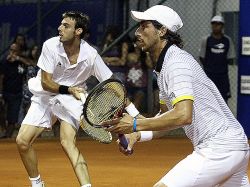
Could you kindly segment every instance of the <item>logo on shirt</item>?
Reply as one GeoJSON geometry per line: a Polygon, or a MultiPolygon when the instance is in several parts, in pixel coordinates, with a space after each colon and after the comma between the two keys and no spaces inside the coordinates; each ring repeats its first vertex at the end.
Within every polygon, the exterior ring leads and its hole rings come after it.
{"type": "Polygon", "coordinates": [[[169,96],[169,99],[172,100],[176,98],[175,94],[172,92],[171,93],[169,96]]]}
{"type": "Polygon", "coordinates": [[[218,44],[214,46],[217,47],[219,49],[221,49],[225,47],[226,46],[222,43],[218,44]]]}
{"type": "Polygon", "coordinates": [[[222,43],[218,43],[220,44],[213,45],[215,46],[211,48],[211,52],[217,54],[224,53],[225,51],[225,45],[222,43]]]}

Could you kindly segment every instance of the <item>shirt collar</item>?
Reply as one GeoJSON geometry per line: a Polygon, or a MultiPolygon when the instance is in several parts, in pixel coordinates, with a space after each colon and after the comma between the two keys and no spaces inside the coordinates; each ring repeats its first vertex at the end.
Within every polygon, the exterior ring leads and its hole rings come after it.
{"type": "Polygon", "coordinates": [[[77,63],[85,61],[88,57],[87,44],[87,42],[83,40],[81,40],[80,49],[78,58],[77,63]]]}
{"type": "Polygon", "coordinates": [[[172,44],[173,43],[168,42],[167,43],[162,50],[157,61],[157,63],[155,69],[156,72],[160,72],[161,71],[165,56],[167,51],[172,44]]]}
{"type": "MultiPolygon", "coordinates": [[[[81,62],[87,59],[87,52],[84,47],[86,43],[84,40],[81,40],[80,46],[79,57],[78,55],[77,63],[81,62]]],[[[59,42],[58,47],[58,55],[59,55],[63,57],[67,58],[67,55],[64,49],[62,42],[59,42]]]]}
{"type": "Polygon", "coordinates": [[[57,48],[58,46],[58,55],[62,56],[63,57],[67,58],[67,55],[65,51],[62,43],[60,42],[59,41],[57,48]]]}

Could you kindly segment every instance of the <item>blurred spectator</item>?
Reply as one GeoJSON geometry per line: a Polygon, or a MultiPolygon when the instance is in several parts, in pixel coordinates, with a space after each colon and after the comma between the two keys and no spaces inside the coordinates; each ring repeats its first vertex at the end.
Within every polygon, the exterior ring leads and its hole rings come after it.
{"type": "Polygon", "coordinates": [[[5,117],[6,112],[4,102],[2,94],[2,83],[3,77],[1,73],[0,74],[0,136],[1,138],[4,134],[6,121],[5,122],[6,116],[5,117]]]}
{"type": "Polygon", "coordinates": [[[148,81],[147,82],[148,76],[148,68],[151,68],[151,63],[145,52],[142,52],[139,48],[135,47],[133,51],[133,52],[128,53],[127,58],[127,66],[126,81],[126,85],[128,93],[128,95],[132,102],[133,102],[140,112],[145,112],[143,109],[143,104],[143,100],[145,100],[147,95],[146,96],[147,91],[148,81]]]}
{"type": "Polygon", "coordinates": [[[29,53],[28,49],[25,36],[23,34],[19,33],[15,36],[13,44],[14,43],[15,43],[20,46],[21,56],[25,57],[28,56],[28,51],[29,53]]]}
{"type": "MultiPolygon", "coordinates": [[[[125,82],[125,75],[126,71],[125,67],[128,53],[129,49],[129,45],[130,41],[128,37],[127,38],[121,41],[105,53],[103,57],[104,62],[106,63],[113,73],[115,77],[119,79],[123,82],[125,82]]],[[[106,31],[101,46],[100,50],[105,50],[115,39],[119,37],[121,33],[119,27],[115,26],[109,26],[106,31]]]]}
{"type": "Polygon", "coordinates": [[[231,96],[230,91],[230,84],[228,74],[228,65],[233,63],[233,60],[236,56],[234,47],[231,38],[223,34],[224,21],[223,17],[219,16],[214,16],[211,21],[212,31],[211,35],[203,38],[202,40],[200,52],[200,60],[208,77],[214,82],[221,94],[226,103],[231,96]]]}
{"type": "Polygon", "coordinates": [[[39,68],[38,69],[37,62],[40,55],[40,50],[38,46],[36,45],[34,45],[30,50],[28,56],[28,57],[31,62],[30,64],[26,66],[26,71],[25,78],[23,86],[23,94],[22,107],[24,114],[26,114],[31,102],[32,93],[29,91],[28,86],[28,80],[31,78],[36,76],[39,68]]]}
{"type": "Polygon", "coordinates": [[[20,106],[22,98],[22,89],[23,83],[24,73],[23,63],[28,63],[25,58],[21,57],[21,48],[15,43],[13,43],[10,47],[8,57],[7,55],[6,62],[1,63],[1,69],[0,67],[1,72],[3,75],[3,86],[2,90],[4,102],[7,107],[7,123],[5,135],[1,138],[7,137],[11,137],[15,128],[15,124],[17,123],[20,106]]]}

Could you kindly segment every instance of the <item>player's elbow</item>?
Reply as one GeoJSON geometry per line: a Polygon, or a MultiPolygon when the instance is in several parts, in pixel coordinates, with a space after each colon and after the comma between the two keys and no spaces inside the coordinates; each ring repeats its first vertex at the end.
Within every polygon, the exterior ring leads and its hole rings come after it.
{"type": "Polygon", "coordinates": [[[182,126],[190,125],[192,122],[192,109],[188,107],[186,107],[180,108],[180,106],[177,112],[177,115],[179,120],[177,121],[179,121],[179,125],[182,126]]]}
{"type": "Polygon", "coordinates": [[[176,104],[174,110],[176,111],[179,121],[178,119],[179,123],[180,126],[184,126],[192,124],[193,108],[193,101],[191,100],[185,100],[183,101],[182,101],[176,104]]]}
{"type": "Polygon", "coordinates": [[[52,82],[53,82],[52,79],[52,74],[50,74],[42,70],[41,77],[41,85],[44,90],[49,91],[51,90],[52,82]]]}
{"type": "Polygon", "coordinates": [[[184,113],[180,114],[179,114],[177,123],[179,127],[181,127],[189,125],[192,123],[192,117],[191,117],[188,115],[184,113]]]}
{"type": "Polygon", "coordinates": [[[47,81],[43,79],[41,81],[42,88],[47,91],[49,90],[48,81],[47,81]]]}
{"type": "Polygon", "coordinates": [[[192,116],[188,115],[189,114],[184,114],[181,118],[180,122],[181,121],[180,123],[182,123],[179,125],[184,126],[192,124],[192,116]]]}

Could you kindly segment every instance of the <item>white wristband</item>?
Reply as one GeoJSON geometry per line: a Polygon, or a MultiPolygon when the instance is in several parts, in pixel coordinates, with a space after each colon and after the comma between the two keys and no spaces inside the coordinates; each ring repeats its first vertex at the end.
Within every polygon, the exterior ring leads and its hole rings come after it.
{"type": "Polygon", "coordinates": [[[135,105],[131,102],[125,109],[130,116],[135,117],[138,115],[139,115],[139,111],[136,109],[135,105]]]}
{"type": "Polygon", "coordinates": [[[139,141],[140,142],[149,141],[153,139],[153,131],[140,131],[141,137],[139,141]]]}

